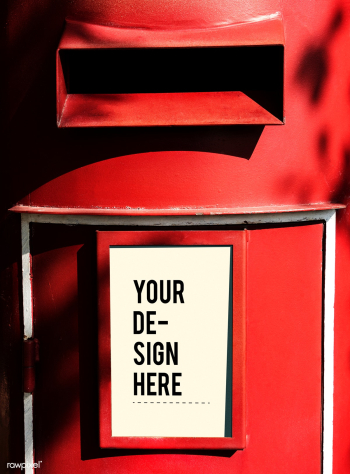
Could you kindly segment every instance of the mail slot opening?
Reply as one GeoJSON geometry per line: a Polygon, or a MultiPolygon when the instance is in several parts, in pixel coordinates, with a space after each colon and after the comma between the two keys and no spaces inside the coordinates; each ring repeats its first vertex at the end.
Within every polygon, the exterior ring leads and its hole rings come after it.
{"type": "Polygon", "coordinates": [[[282,45],[261,46],[218,47],[87,49],[60,49],[59,55],[62,71],[62,78],[67,95],[63,112],[59,120],[59,126],[136,126],[174,125],[267,124],[283,124],[283,63],[284,49],[282,45]]]}
{"type": "Polygon", "coordinates": [[[281,94],[283,83],[283,46],[278,46],[255,47],[195,48],[125,49],[85,50],[61,50],[60,54],[64,70],[67,92],[71,94],[109,94],[206,92],[255,90],[268,95],[274,95],[275,111],[282,119],[282,105],[277,94],[281,94]]]}

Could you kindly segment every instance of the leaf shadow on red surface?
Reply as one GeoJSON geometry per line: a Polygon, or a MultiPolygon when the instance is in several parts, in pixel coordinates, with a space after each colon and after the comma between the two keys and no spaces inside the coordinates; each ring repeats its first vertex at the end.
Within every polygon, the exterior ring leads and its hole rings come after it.
{"type": "MultiPolygon", "coordinates": [[[[317,195],[318,187],[327,183],[326,200],[332,203],[342,203],[348,207],[337,211],[337,237],[342,243],[342,252],[347,252],[343,239],[350,241],[350,145],[349,128],[345,127],[343,121],[347,114],[341,113],[349,109],[350,99],[350,82],[349,69],[342,67],[348,63],[348,58],[335,53],[340,43],[335,44],[336,36],[341,35],[345,42],[344,53],[349,51],[349,5],[347,1],[339,3],[330,16],[321,38],[315,37],[305,49],[295,72],[294,79],[295,85],[305,97],[310,111],[316,114],[322,111],[322,106],[327,107],[327,101],[344,80],[349,84],[343,91],[344,96],[332,102],[332,114],[324,116],[320,125],[314,136],[315,166],[317,170],[322,172],[321,184],[298,173],[287,174],[280,182],[281,193],[291,188],[301,203],[312,202],[313,196],[317,195]],[[334,57],[336,57],[338,62],[336,71],[334,57]],[[338,73],[337,82],[332,81],[338,73]]],[[[350,375],[349,364],[350,363],[348,320],[349,293],[344,282],[345,273],[341,276],[341,268],[346,269],[347,256],[342,263],[336,258],[335,331],[335,372],[334,395],[334,469],[348,472],[350,467],[350,447],[346,432],[346,415],[349,399],[347,395],[350,375]]]]}
{"type": "MultiPolygon", "coordinates": [[[[340,3],[332,14],[321,38],[317,38],[306,46],[294,75],[294,84],[307,99],[309,108],[316,113],[323,108],[325,96],[329,89],[330,80],[334,72],[331,68],[331,56],[336,36],[343,33],[349,24],[348,12],[340,3]]],[[[327,117],[316,134],[314,145],[316,164],[325,176],[328,186],[328,195],[326,199],[330,202],[348,204],[350,197],[350,145],[348,133],[342,137],[337,152],[337,178],[329,185],[327,173],[332,171],[329,161],[337,130],[337,125],[332,119],[327,117]]],[[[320,185],[316,180],[301,176],[301,173],[291,172],[280,179],[279,187],[282,194],[289,190],[296,195],[299,203],[308,203],[313,202],[313,194],[317,194],[317,190],[320,185]]],[[[339,226],[350,236],[350,216],[347,209],[337,211],[339,226]]],[[[344,104],[350,103],[350,94],[344,98],[344,104]]]]}
{"type": "Polygon", "coordinates": [[[332,39],[344,23],[344,12],[340,6],[334,13],[321,41],[310,44],[305,50],[295,75],[295,81],[306,90],[311,104],[316,105],[321,102],[323,93],[328,79],[331,72],[329,68],[329,53],[332,39]]]}

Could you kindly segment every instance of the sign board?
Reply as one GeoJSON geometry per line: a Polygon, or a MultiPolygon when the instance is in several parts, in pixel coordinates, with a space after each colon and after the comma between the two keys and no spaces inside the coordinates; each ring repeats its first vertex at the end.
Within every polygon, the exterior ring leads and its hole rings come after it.
{"type": "Polygon", "coordinates": [[[207,232],[151,231],[147,232],[98,232],[99,325],[100,381],[100,435],[102,447],[143,447],[186,449],[243,447],[244,399],[244,277],[245,232],[207,232]]]}

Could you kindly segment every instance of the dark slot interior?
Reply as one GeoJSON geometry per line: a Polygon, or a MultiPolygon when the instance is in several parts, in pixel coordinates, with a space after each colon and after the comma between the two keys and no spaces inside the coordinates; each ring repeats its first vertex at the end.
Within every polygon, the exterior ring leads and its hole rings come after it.
{"type": "Polygon", "coordinates": [[[242,91],[278,118],[283,121],[283,46],[246,46],[238,47],[169,48],[143,49],[83,49],[61,50],[60,54],[68,94],[105,94],[207,92],[232,91],[242,91]]]}

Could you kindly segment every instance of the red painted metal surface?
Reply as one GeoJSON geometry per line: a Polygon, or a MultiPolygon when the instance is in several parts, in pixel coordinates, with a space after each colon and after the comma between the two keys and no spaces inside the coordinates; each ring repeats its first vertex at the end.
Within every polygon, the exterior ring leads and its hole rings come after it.
{"type": "Polygon", "coordinates": [[[284,37],[283,22],[280,14],[276,13],[270,17],[260,18],[255,21],[238,22],[221,27],[173,29],[169,23],[165,28],[119,28],[95,24],[72,21],[67,21],[65,32],[59,43],[59,49],[122,48],[159,48],[182,47],[206,47],[267,45],[284,45],[284,37]]]}
{"type": "Polygon", "coordinates": [[[35,365],[39,360],[39,344],[37,339],[28,339],[23,342],[23,391],[27,393],[32,393],[35,388],[35,365]]]}
{"type": "Polygon", "coordinates": [[[42,460],[41,471],[53,473],[72,470],[77,473],[107,472],[158,473],[192,473],[197,470],[216,474],[231,471],[243,474],[297,472],[315,474],[320,473],[321,421],[322,250],[323,224],[251,231],[248,245],[247,278],[247,359],[246,392],[247,416],[246,420],[247,446],[244,450],[233,451],[201,450],[183,452],[148,450],[130,450],[100,449],[99,444],[97,341],[96,248],[94,227],[33,224],[33,267],[35,334],[40,339],[41,360],[38,366],[35,409],[35,439],[37,460],[42,460]]]}
{"type": "Polygon", "coordinates": [[[246,347],[245,338],[246,322],[245,318],[246,292],[246,232],[238,231],[234,232],[186,231],[136,231],[131,232],[97,232],[98,284],[99,368],[99,396],[100,446],[104,448],[137,449],[183,449],[222,450],[242,449],[246,446],[245,421],[245,353],[246,347]],[[232,345],[233,349],[232,358],[232,436],[219,438],[174,438],[112,437],[111,416],[111,388],[110,305],[109,250],[111,245],[130,246],[154,245],[159,246],[226,245],[233,246],[232,305],[233,303],[232,322],[232,345]]]}
{"type": "MultiPolygon", "coordinates": [[[[323,0],[320,11],[308,11],[307,18],[293,13],[301,8],[299,4],[286,2],[282,10],[288,41],[285,59],[285,104],[288,120],[284,127],[224,127],[219,130],[208,127],[203,131],[166,127],[162,130],[149,129],[76,131],[72,133],[56,130],[45,117],[54,115],[48,92],[54,88],[52,72],[47,72],[48,77],[38,76],[38,82],[17,116],[10,137],[13,160],[8,165],[15,180],[5,183],[8,207],[18,202],[40,207],[123,208],[168,209],[171,214],[173,208],[202,207],[225,208],[286,205],[344,201],[348,126],[347,93],[346,77],[350,72],[343,60],[348,50],[347,17],[340,6],[339,10],[343,16],[326,46],[322,39],[327,36],[337,9],[327,0],[323,0]],[[340,104],[337,113],[334,117],[334,103],[340,104]],[[19,128],[24,139],[18,140],[19,128]],[[44,97],[38,105],[38,96],[44,97]]],[[[126,3],[120,4],[120,22],[134,20],[136,25],[143,21],[152,29],[154,23],[145,21],[151,17],[160,22],[167,19],[169,30],[177,32],[186,16],[181,16],[186,6],[179,2],[178,6],[155,3],[153,12],[142,9],[138,22],[126,3]]],[[[223,22],[237,14],[238,21],[249,16],[242,5],[238,8],[232,1],[231,12],[227,3],[212,2],[201,9],[192,6],[202,25],[213,26],[209,19],[211,14],[214,20],[221,13],[223,22]]],[[[244,5],[257,16],[276,11],[268,2],[255,7],[249,2],[244,5]]],[[[105,3],[106,10],[94,8],[95,22],[107,10],[113,17],[116,7],[105,3]]],[[[90,3],[80,14],[92,15],[90,3]]],[[[196,29],[199,23],[188,24],[190,30],[196,29]]]]}
{"type": "MultiPolygon", "coordinates": [[[[16,216],[8,217],[5,211],[17,203],[42,212],[62,212],[62,208],[93,215],[99,209],[121,209],[135,215],[140,207],[151,214],[160,209],[171,214],[178,209],[192,214],[203,208],[216,212],[221,209],[300,207],[314,203],[347,203],[349,199],[349,89],[350,63],[346,60],[349,49],[349,6],[347,0],[321,0],[316,3],[297,0],[219,0],[202,1],[130,0],[77,0],[73,2],[42,0],[32,1],[9,2],[7,27],[9,70],[7,104],[12,121],[4,133],[10,154],[2,163],[1,208],[3,212],[2,231],[5,241],[1,263],[2,344],[1,350],[1,451],[8,461],[23,460],[23,408],[21,388],[22,344],[20,299],[21,293],[20,250],[20,226],[16,216]],[[132,129],[57,129],[55,92],[56,82],[54,59],[66,18],[136,30],[166,29],[170,31],[223,28],[233,24],[272,14],[281,10],[286,34],[284,98],[287,121],[284,127],[245,126],[192,128],[132,129]]],[[[55,408],[44,398],[42,406],[49,422],[50,413],[52,418],[45,437],[37,432],[42,444],[38,452],[47,462],[47,470],[55,460],[61,462],[61,470],[72,471],[80,462],[77,440],[80,436],[78,391],[77,353],[71,349],[76,336],[74,323],[69,318],[75,285],[73,276],[77,266],[67,263],[69,283],[63,292],[55,294],[56,312],[44,314],[47,322],[52,325],[54,334],[59,313],[71,338],[63,350],[63,339],[55,352],[50,354],[57,367],[67,358],[72,364],[71,378],[45,366],[51,385],[60,391],[55,408]],[[71,431],[64,428],[62,413],[64,405],[70,415],[71,431]],[[74,402],[68,403],[67,382],[73,384],[74,402]]],[[[350,473],[349,440],[350,371],[349,366],[350,340],[348,271],[350,264],[350,215],[348,209],[339,211],[337,221],[337,250],[335,296],[334,470],[336,474],[350,473]]],[[[308,442],[301,432],[285,458],[295,463],[291,466],[281,462],[266,466],[268,459],[278,455],[279,449],[272,448],[267,435],[257,457],[250,457],[251,470],[273,472],[308,472],[308,442]],[[304,447],[304,457],[296,455],[295,446],[304,447]]],[[[161,459],[169,465],[175,464],[180,472],[188,469],[208,471],[207,458],[191,456],[174,459],[170,455],[161,459]]],[[[213,472],[240,471],[237,452],[232,459],[213,458],[213,472]]],[[[155,456],[135,457],[133,462],[147,471],[155,456]]],[[[255,421],[266,427],[275,419],[260,410],[255,421]]],[[[50,306],[50,287],[46,286],[40,298],[42,305],[50,306]]],[[[133,469],[131,459],[119,458],[119,470],[133,469]]],[[[265,385],[260,378],[256,388],[248,373],[248,383],[255,389],[265,385]]],[[[285,379],[279,378],[281,401],[287,395],[282,389],[285,379]]],[[[63,230],[56,247],[68,242],[63,230]]],[[[275,446],[286,441],[281,429],[275,446]]],[[[273,402],[262,405],[268,414],[273,402]]],[[[263,308],[270,300],[260,298],[260,304],[263,308]]],[[[271,250],[269,255],[272,265],[276,256],[271,250]]],[[[82,433],[89,432],[88,424],[83,425],[82,433]]],[[[255,337],[256,347],[262,348],[261,342],[255,337]]],[[[254,324],[266,324],[255,317],[254,324]]],[[[309,340],[313,341],[313,332],[308,330],[309,340]]],[[[288,352],[291,361],[297,352],[288,352]]],[[[265,283],[266,275],[261,275],[261,285],[265,283]]],[[[60,270],[58,261],[50,263],[60,270]]],[[[264,397],[270,396],[266,387],[264,397]]],[[[105,460],[107,468],[111,460],[105,460]]],[[[83,356],[89,358],[88,350],[83,356]]]]}
{"type": "Polygon", "coordinates": [[[208,0],[203,9],[203,3],[199,0],[194,0],[189,3],[184,2],[160,1],[154,3],[151,9],[148,0],[137,0],[132,4],[127,0],[122,0],[117,4],[111,0],[105,2],[97,8],[92,0],[86,0],[83,9],[80,3],[71,6],[68,13],[72,19],[80,19],[87,22],[108,25],[137,28],[144,28],[145,24],[149,28],[163,28],[175,31],[179,29],[191,27],[195,28],[228,27],[240,22],[253,21],[257,17],[268,19],[280,10],[280,3],[276,0],[261,0],[257,6],[256,0],[246,0],[243,5],[240,0],[208,0]]]}
{"type": "Polygon", "coordinates": [[[174,93],[154,94],[69,94],[64,105],[64,111],[59,123],[59,127],[106,127],[119,126],[123,127],[132,126],[165,126],[174,125],[179,126],[245,124],[261,124],[280,125],[282,122],[254,101],[241,92],[235,91],[231,92],[174,93]]]}

